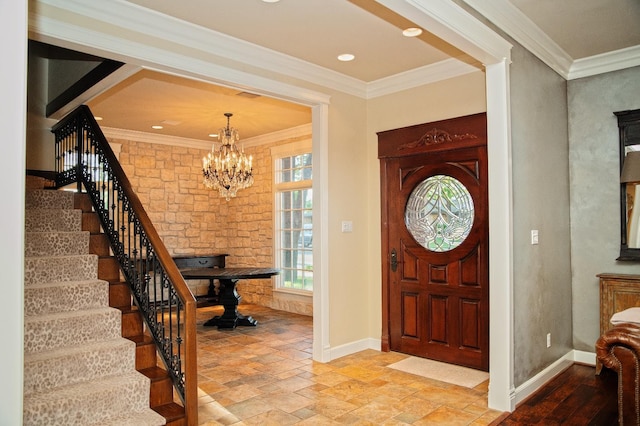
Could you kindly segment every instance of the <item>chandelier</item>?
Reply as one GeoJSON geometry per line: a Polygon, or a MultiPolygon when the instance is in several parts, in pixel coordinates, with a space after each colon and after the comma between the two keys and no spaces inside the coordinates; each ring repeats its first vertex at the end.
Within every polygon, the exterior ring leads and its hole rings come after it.
{"type": "Polygon", "coordinates": [[[203,158],[203,168],[204,184],[208,189],[219,190],[220,195],[228,201],[233,197],[235,197],[238,190],[249,187],[253,184],[252,165],[252,156],[246,157],[243,150],[239,150],[236,143],[239,139],[238,131],[234,128],[230,128],[229,124],[232,113],[225,113],[227,120],[227,127],[220,129],[218,137],[222,144],[217,152],[213,143],[212,150],[207,156],[203,158]]]}

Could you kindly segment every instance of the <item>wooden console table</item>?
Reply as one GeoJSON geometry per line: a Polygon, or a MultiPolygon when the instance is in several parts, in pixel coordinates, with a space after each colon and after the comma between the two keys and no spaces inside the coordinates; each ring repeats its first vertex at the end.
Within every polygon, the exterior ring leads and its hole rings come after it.
{"type": "MultiPolygon", "coordinates": [[[[598,275],[600,286],[600,336],[612,327],[610,320],[614,313],[619,312],[632,307],[640,306],[640,275],[615,274],[609,273],[603,273],[598,275]]],[[[598,360],[596,360],[596,374],[600,373],[602,366],[598,360]]]]}
{"type": "Polygon", "coordinates": [[[205,326],[218,326],[218,328],[234,328],[239,325],[242,326],[257,326],[257,321],[250,316],[246,316],[239,313],[237,307],[242,297],[237,293],[236,286],[237,282],[241,279],[260,279],[269,278],[279,273],[279,269],[267,268],[195,268],[191,269],[180,270],[185,279],[219,279],[221,286],[220,302],[224,307],[224,311],[223,315],[213,317],[204,323],[205,326]]]}
{"type": "MultiPolygon", "coordinates": [[[[178,268],[181,272],[185,270],[197,268],[225,268],[225,260],[228,254],[211,254],[209,255],[192,255],[176,256],[172,257],[178,268]]],[[[209,287],[206,295],[195,295],[198,304],[197,307],[202,307],[216,305],[220,304],[220,295],[216,291],[214,283],[214,278],[206,277],[209,281],[209,287]]],[[[186,281],[189,279],[183,273],[183,277],[186,281]]],[[[197,280],[202,278],[193,278],[197,280]]]]}

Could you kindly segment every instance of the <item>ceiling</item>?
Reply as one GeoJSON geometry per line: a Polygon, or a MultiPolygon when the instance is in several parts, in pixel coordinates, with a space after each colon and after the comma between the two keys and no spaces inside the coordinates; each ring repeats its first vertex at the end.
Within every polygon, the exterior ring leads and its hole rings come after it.
{"type": "MultiPolygon", "coordinates": [[[[193,0],[178,2],[171,0],[127,0],[122,2],[133,12],[145,12],[149,20],[175,18],[182,28],[200,31],[202,43],[217,42],[229,47],[229,59],[246,62],[290,64],[290,69],[309,69],[328,77],[371,87],[381,85],[420,70],[428,71],[435,65],[454,61],[469,67],[481,67],[472,58],[426,31],[414,38],[403,37],[401,30],[416,25],[382,5],[386,1],[360,0],[283,0],[273,3],[256,0],[193,0]],[[355,60],[341,63],[335,58],[341,53],[353,53],[355,60]]],[[[207,136],[226,124],[225,112],[234,113],[230,125],[239,129],[241,138],[248,138],[311,123],[311,112],[307,107],[263,96],[256,96],[244,90],[217,86],[208,83],[137,68],[124,73],[125,78],[86,102],[95,115],[103,117],[102,126],[210,141],[207,136]],[[152,130],[151,125],[163,125],[162,130],[152,130]]],[[[602,59],[612,52],[629,54],[636,59],[640,56],[640,0],[454,0],[467,9],[473,8],[520,43],[529,47],[553,68],[555,62],[568,65],[554,69],[567,78],[571,77],[571,67],[602,59]],[[545,51],[561,59],[557,61],[545,59],[545,51]]]]}

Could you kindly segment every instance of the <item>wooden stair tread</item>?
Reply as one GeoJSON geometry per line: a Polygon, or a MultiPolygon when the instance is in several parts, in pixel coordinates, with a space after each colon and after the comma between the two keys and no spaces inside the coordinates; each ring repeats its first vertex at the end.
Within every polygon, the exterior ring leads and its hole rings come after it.
{"type": "Polygon", "coordinates": [[[139,372],[147,377],[152,381],[163,380],[169,376],[166,370],[158,366],[154,366],[156,367],[152,367],[140,370],[139,372]]]}
{"type": "Polygon", "coordinates": [[[171,423],[182,420],[184,421],[185,416],[185,412],[184,407],[174,402],[166,404],[151,408],[166,419],[167,425],[172,424],[183,424],[181,423],[171,423]]]}
{"type": "Polygon", "coordinates": [[[127,339],[131,340],[132,341],[138,345],[151,344],[155,344],[155,343],[152,337],[146,334],[139,334],[141,335],[136,335],[127,337],[127,339]]]}

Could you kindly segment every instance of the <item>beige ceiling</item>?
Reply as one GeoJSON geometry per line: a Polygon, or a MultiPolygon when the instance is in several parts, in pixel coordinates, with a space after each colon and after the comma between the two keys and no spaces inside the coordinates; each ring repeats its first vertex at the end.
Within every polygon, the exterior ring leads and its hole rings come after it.
{"type": "MultiPolygon", "coordinates": [[[[372,0],[282,0],[274,4],[256,0],[127,0],[131,4],[173,17],[291,57],[367,84],[394,77],[401,73],[430,65],[453,57],[470,64],[475,63],[457,49],[425,31],[419,38],[402,37],[401,30],[414,24],[372,0]],[[335,58],[342,53],[353,53],[357,58],[351,62],[340,62],[335,58]]],[[[148,132],[153,124],[164,124],[161,134],[207,140],[207,135],[225,124],[224,112],[234,113],[231,124],[239,129],[242,139],[310,123],[312,114],[306,107],[264,97],[251,98],[241,91],[143,70],[115,86],[88,102],[94,114],[104,117],[103,126],[148,132]]],[[[624,48],[640,45],[640,0],[493,0],[491,4],[499,10],[509,10],[511,19],[515,16],[537,26],[574,60],[581,59],[624,48]]],[[[486,17],[500,26],[500,15],[486,17]]],[[[472,6],[486,0],[466,1],[472,6]]]]}
{"type": "Polygon", "coordinates": [[[177,77],[148,70],[142,70],[86,103],[94,115],[102,117],[101,126],[106,127],[152,133],[201,140],[213,140],[208,136],[227,124],[225,113],[233,113],[229,124],[239,130],[241,140],[311,123],[311,110],[307,107],[267,97],[253,95],[244,91],[217,86],[204,82],[177,77]],[[162,130],[151,129],[155,125],[162,125],[162,130]]]}

